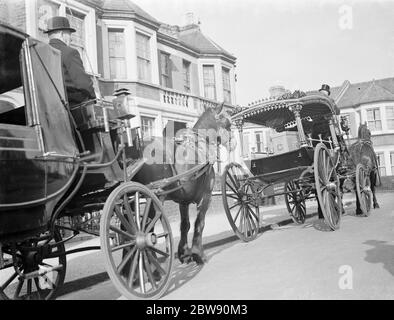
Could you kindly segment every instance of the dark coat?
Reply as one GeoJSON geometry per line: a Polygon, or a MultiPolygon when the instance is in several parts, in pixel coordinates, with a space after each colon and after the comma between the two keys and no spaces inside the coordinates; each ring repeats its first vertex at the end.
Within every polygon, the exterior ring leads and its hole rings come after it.
{"type": "Polygon", "coordinates": [[[52,39],[48,42],[51,46],[61,51],[63,72],[64,80],[67,92],[68,99],[70,106],[75,105],[90,99],[96,99],[92,80],[86,73],[79,52],[75,49],[68,46],[62,41],[57,39],[52,39]]]}

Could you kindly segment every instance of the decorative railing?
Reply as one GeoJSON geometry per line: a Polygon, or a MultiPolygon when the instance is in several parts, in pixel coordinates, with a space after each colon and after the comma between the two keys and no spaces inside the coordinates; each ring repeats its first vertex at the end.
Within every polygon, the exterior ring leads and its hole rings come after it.
{"type": "Polygon", "coordinates": [[[169,104],[175,106],[179,106],[188,108],[189,106],[190,108],[190,101],[191,99],[189,95],[180,93],[174,91],[166,90],[162,90],[161,95],[161,99],[163,103],[169,104]]]}

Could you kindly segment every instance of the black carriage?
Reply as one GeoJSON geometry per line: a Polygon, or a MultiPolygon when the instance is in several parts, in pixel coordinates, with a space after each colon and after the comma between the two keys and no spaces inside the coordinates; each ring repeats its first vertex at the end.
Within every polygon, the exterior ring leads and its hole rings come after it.
{"type": "Polygon", "coordinates": [[[9,49],[0,51],[0,290],[0,299],[17,299],[28,298],[53,299],[65,280],[67,254],[88,250],[101,250],[104,254],[107,271],[116,288],[128,299],[158,298],[165,292],[169,284],[173,262],[173,240],[170,225],[164,213],[163,202],[168,194],[182,187],[182,182],[201,176],[212,165],[208,163],[199,165],[185,174],[143,185],[133,181],[135,175],[146,162],[142,155],[140,128],[131,128],[129,119],[133,117],[125,105],[108,103],[102,100],[90,101],[70,109],[67,104],[62,76],[60,52],[48,45],[38,41],[8,26],[0,25],[0,45],[9,49]],[[86,232],[100,237],[100,246],[89,247],[66,251],[65,244],[80,232],[86,232]]]}
{"type": "Polygon", "coordinates": [[[257,103],[247,108],[243,108],[233,115],[232,120],[238,128],[242,136],[243,126],[246,122],[264,126],[274,129],[278,132],[289,131],[297,131],[297,147],[290,151],[281,154],[271,155],[253,159],[246,164],[231,163],[226,167],[222,176],[222,193],[223,203],[230,225],[238,237],[244,241],[254,240],[259,231],[260,210],[263,200],[269,197],[284,195],[287,208],[294,222],[300,224],[304,223],[306,218],[306,200],[316,198],[320,208],[326,224],[333,230],[339,229],[342,212],[342,193],[341,188],[345,179],[357,179],[356,190],[364,213],[369,213],[371,193],[368,184],[367,169],[359,164],[356,169],[349,166],[349,155],[342,130],[338,122],[339,110],[334,101],[327,94],[318,92],[307,94],[297,91],[292,94],[287,94],[275,99],[270,99],[257,103]],[[268,188],[280,184],[284,185],[283,189],[277,189],[274,194],[266,192],[268,188]]]}

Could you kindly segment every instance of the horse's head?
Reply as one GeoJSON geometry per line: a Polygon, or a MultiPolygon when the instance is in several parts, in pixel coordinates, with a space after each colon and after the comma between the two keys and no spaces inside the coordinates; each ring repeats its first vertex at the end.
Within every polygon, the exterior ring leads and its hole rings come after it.
{"type": "Polygon", "coordinates": [[[370,141],[371,139],[371,133],[366,123],[362,124],[360,124],[358,131],[358,137],[359,139],[364,140],[370,141]]]}
{"type": "Polygon", "coordinates": [[[226,144],[229,139],[231,127],[231,123],[229,114],[224,110],[224,102],[215,108],[207,108],[200,117],[196,123],[193,129],[199,133],[206,132],[211,137],[214,133],[219,143],[226,144]]]}

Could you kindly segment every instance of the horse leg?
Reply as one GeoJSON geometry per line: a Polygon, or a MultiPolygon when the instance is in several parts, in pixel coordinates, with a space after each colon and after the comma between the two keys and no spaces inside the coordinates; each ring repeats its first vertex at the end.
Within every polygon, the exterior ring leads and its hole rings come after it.
{"type": "Polygon", "coordinates": [[[183,204],[179,204],[179,206],[181,218],[180,228],[181,236],[178,247],[178,259],[179,259],[181,263],[188,262],[190,262],[191,255],[191,251],[189,247],[188,246],[188,239],[187,239],[190,228],[189,209],[189,204],[185,204],[181,203],[183,204]]]}
{"type": "Polygon", "coordinates": [[[191,248],[192,255],[192,259],[198,264],[203,264],[207,262],[207,258],[204,253],[202,243],[202,235],[205,224],[205,216],[210,204],[211,198],[211,194],[206,192],[200,201],[197,206],[197,216],[195,222],[193,239],[192,250],[191,248]]]}
{"type": "Polygon", "coordinates": [[[375,209],[378,208],[380,208],[379,204],[378,204],[375,192],[375,190],[377,179],[377,174],[375,170],[372,170],[370,174],[371,192],[372,190],[373,200],[373,205],[375,209]]]}
{"type": "Polygon", "coordinates": [[[362,211],[361,211],[359,199],[358,194],[359,193],[355,192],[356,196],[356,215],[362,215],[362,211]]]}

